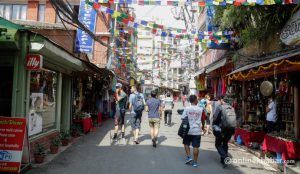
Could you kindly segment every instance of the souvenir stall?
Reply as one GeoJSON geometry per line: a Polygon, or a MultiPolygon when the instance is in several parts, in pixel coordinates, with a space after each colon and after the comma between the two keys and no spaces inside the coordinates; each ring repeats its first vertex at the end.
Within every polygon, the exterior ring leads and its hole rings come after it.
{"type": "MultiPolygon", "coordinates": [[[[84,73],[78,74],[74,74],[73,79],[73,110],[72,108],[73,114],[73,129],[77,130],[79,125],[83,133],[88,133],[95,125],[101,124],[102,120],[102,115],[101,111],[104,108],[103,96],[105,96],[110,85],[110,79],[112,79],[112,76],[108,75],[106,77],[102,77],[102,73],[96,73],[94,69],[89,69],[84,73]]],[[[89,66],[93,66],[90,63],[89,66]]]]}
{"type": "Polygon", "coordinates": [[[242,125],[238,128],[236,128],[235,136],[234,136],[238,143],[242,143],[249,147],[257,148],[261,145],[264,152],[274,152],[284,160],[289,159],[295,159],[300,158],[300,149],[295,147],[300,147],[299,140],[299,110],[296,108],[299,108],[299,79],[300,63],[300,59],[297,57],[290,57],[292,58],[272,61],[251,64],[241,68],[243,71],[236,70],[228,76],[230,81],[235,80],[240,81],[237,83],[242,83],[243,88],[242,93],[244,97],[242,102],[243,108],[243,118],[242,125]],[[266,109],[269,103],[269,99],[272,95],[277,106],[276,107],[277,120],[273,132],[266,134],[266,109]]]}

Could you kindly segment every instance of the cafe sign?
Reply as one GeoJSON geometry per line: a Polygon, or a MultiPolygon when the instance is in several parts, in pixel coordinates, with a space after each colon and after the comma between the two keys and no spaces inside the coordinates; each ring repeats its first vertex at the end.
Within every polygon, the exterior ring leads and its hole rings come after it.
{"type": "Polygon", "coordinates": [[[36,54],[30,54],[26,56],[26,69],[29,70],[33,71],[40,70],[42,68],[43,64],[43,59],[42,55],[36,54]]]}
{"type": "Polygon", "coordinates": [[[297,11],[290,19],[286,24],[281,33],[280,38],[281,40],[284,44],[293,46],[300,45],[300,11],[297,11]]]}

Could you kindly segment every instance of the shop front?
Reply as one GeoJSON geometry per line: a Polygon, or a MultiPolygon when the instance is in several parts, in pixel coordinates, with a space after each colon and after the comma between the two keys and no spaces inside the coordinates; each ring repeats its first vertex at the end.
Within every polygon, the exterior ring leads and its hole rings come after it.
{"type": "Polygon", "coordinates": [[[0,85],[1,91],[6,93],[0,93],[0,110],[1,116],[27,118],[27,122],[28,134],[31,153],[32,158],[37,144],[41,145],[48,149],[50,145],[50,138],[56,136],[62,131],[69,131],[71,120],[71,93],[72,89],[71,85],[72,73],[77,72],[84,71],[84,65],[82,61],[73,56],[62,48],[41,35],[32,32],[21,26],[0,18],[0,29],[7,32],[2,32],[0,38],[0,48],[1,52],[0,59],[1,78],[0,85]]]}
{"type": "Polygon", "coordinates": [[[236,129],[235,138],[240,140],[239,142],[244,144],[249,147],[253,146],[257,148],[261,144],[263,152],[270,152],[277,153],[283,160],[300,158],[299,142],[300,135],[299,102],[299,94],[300,82],[299,84],[300,66],[299,51],[293,50],[282,54],[284,56],[279,56],[274,58],[256,62],[235,70],[229,76],[231,83],[239,84],[242,88],[241,93],[244,98],[239,98],[238,102],[242,103],[243,113],[243,117],[241,121],[240,127],[236,129]],[[268,106],[273,100],[276,106],[276,121],[271,130],[266,126],[267,108],[268,106]]]}

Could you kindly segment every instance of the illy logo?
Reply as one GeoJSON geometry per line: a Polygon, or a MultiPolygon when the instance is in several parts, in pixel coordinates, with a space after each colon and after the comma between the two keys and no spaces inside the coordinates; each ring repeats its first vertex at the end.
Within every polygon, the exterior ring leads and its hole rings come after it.
{"type": "Polygon", "coordinates": [[[27,63],[26,61],[26,66],[28,70],[39,70],[42,66],[42,56],[40,55],[28,55],[26,59],[27,63]]]}

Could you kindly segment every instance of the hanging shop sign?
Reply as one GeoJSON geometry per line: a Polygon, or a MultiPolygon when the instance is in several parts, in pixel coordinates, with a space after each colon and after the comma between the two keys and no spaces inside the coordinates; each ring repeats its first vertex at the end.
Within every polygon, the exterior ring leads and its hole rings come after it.
{"type": "Polygon", "coordinates": [[[0,173],[5,173],[3,172],[12,173],[19,173],[20,171],[22,156],[24,143],[26,132],[26,118],[18,118],[4,117],[0,117],[0,173]]]}
{"type": "Polygon", "coordinates": [[[299,29],[300,21],[300,9],[299,11],[295,13],[287,23],[283,29],[281,34],[280,37],[281,40],[284,44],[289,45],[295,46],[300,44],[300,27],[299,29]]]}
{"type": "MultiPolygon", "coordinates": [[[[78,16],[79,21],[85,25],[87,29],[93,32],[95,32],[95,25],[97,13],[96,12],[93,8],[85,3],[85,0],[80,0],[80,5],[79,14],[79,18],[78,16]]],[[[93,53],[93,39],[84,31],[80,29],[77,30],[77,35],[75,45],[75,52],[93,53]]],[[[94,0],[94,2],[97,2],[99,0],[94,0]]]]}
{"type": "Polygon", "coordinates": [[[30,54],[26,56],[26,69],[29,70],[33,71],[40,70],[42,68],[43,64],[43,57],[42,55],[34,54],[30,54]]]}

